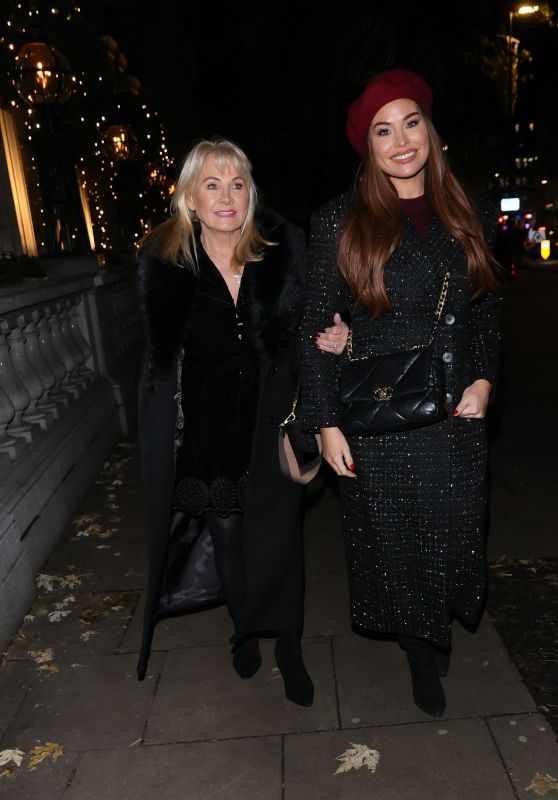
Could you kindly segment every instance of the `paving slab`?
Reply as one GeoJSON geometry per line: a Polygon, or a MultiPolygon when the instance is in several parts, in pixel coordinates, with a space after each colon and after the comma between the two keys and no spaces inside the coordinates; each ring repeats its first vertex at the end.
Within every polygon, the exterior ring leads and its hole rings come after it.
{"type": "Polygon", "coordinates": [[[517,800],[487,725],[483,720],[471,719],[382,727],[368,727],[361,730],[306,734],[285,737],[285,800],[362,800],[366,798],[382,800],[497,800],[517,800]],[[352,746],[349,742],[363,744],[380,752],[380,760],[375,773],[364,768],[334,775],[339,763],[335,758],[352,746]]]}
{"type": "Polygon", "coordinates": [[[132,613],[138,602],[139,596],[137,592],[103,593],[80,593],[67,591],[41,595],[34,603],[30,610],[26,621],[12,641],[5,657],[9,660],[31,659],[30,652],[54,647],[56,651],[58,664],[65,665],[88,658],[93,655],[110,654],[114,652],[122,640],[132,613]]]}
{"type": "Polygon", "coordinates": [[[328,474],[326,467],[322,467],[322,471],[319,476],[317,484],[311,491],[306,499],[304,520],[305,530],[316,528],[323,531],[328,530],[340,531],[341,514],[336,484],[336,476],[328,474]]]}
{"type": "MultiPolygon", "coordinates": [[[[342,727],[405,723],[431,719],[415,706],[412,698],[411,681],[405,654],[396,642],[367,638],[357,634],[333,637],[335,662],[342,727]]],[[[486,616],[477,632],[472,635],[458,625],[454,626],[454,643],[449,674],[443,681],[447,702],[444,719],[535,711],[535,703],[520,678],[491,622],[486,616]]]]}
{"type": "MultiPolygon", "coordinates": [[[[218,607],[171,618],[159,622],[156,627],[152,647],[153,651],[161,650],[165,651],[182,648],[217,645],[227,645],[233,633],[233,626],[225,605],[218,607]]],[[[138,652],[141,641],[144,609],[144,596],[141,600],[134,612],[132,619],[118,652],[138,652]]]]}
{"type": "Polygon", "coordinates": [[[282,800],[282,749],[281,736],[260,738],[159,746],[152,747],[144,746],[100,753],[87,753],[82,756],[76,774],[66,795],[66,800],[179,800],[282,800]]]}
{"type": "Polygon", "coordinates": [[[520,516],[514,514],[512,508],[504,511],[495,507],[490,513],[487,544],[487,552],[489,560],[495,560],[504,555],[513,558],[534,558],[538,556],[558,556],[558,525],[552,525],[541,515],[533,515],[532,519],[526,520],[520,516]]]}
{"type": "MultiPolygon", "coordinates": [[[[519,796],[523,797],[532,784],[536,774],[552,776],[556,782],[557,788],[549,797],[558,797],[558,742],[552,730],[544,718],[538,713],[523,715],[492,718],[487,720],[513,783],[519,796]]],[[[532,788],[527,796],[537,796],[532,788]]]]}
{"type": "Polygon", "coordinates": [[[56,549],[42,571],[51,574],[62,575],[72,572],[79,575],[81,583],[80,591],[120,592],[144,589],[147,578],[146,547],[143,542],[116,543],[109,539],[69,541],[56,549]]]}
{"type": "Polygon", "coordinates": [[[329,639],[321,638],[305,638],[303,649],[306,666],[315,684],[316,694],[313,707],[305,708],[291,702],[285,697],[283,681],[273,659],[273,644],[270,640],[262,643],[262,666],[256,675],[248,681],[241,680],[232,668],[229,647],[212,647],[173,651],[169,653],[145,733],[145,743],[150,744],[196,741],[211,738],[225,738],[267,735],[298,731],[331,729],[337,726],[337,714],[332,663],[329,639]]]}
{"type": "Polygon", "coordinates": [[[311,574],[306,577],[305,598],[305,613],[304,636],[314,636],[338,634],[349,634],[351,630],[349,615],[349,598],[347,577],[345,573],[334,573],[330,574],[311,574]]]}
{"type": "Polygon", "coordinates": [[[50,756],[35,767],[29,768],[30,760],[30,752],[36,746],[43,746],[47,742],[38,740],[33,742],[25,753],[21,766],[11,770],[10,774],[0,779],[0,800],[62,800],[66,788],[71,779],[79,757],[77,753],[64,753],[54,761],[50,756]]]}
{"type": "Polygon", "coordinates": [[[4,733],[11,721],[36,679],[36,671],[33,666],[27,663],[5,661],[0,666],[0,738],[4,733]]]}
{"type": "MultiPolygon", "coordinates": [[[[163,654],[153,654],[146,681],[138,682],[135,672],[135,655],[93,656],[76,667],[59,666],[59,672],[47,674],[33,685],[4,734],[1,742],[26,750],[34,745],[36,740],[58,742],[66,752],[124,747],[141,738],[151,705],[156,684],[164,659],[163,654]]],[[[56,653],[51,665],[57,667],[56,653]]]]}
{"type": "Polygon", "coordinates": [[[339,527],[331,528],[324,528],[315,522],[306,524],[304,529],[305,563],[306,574],[317,574],[346,572],[346,561],[342,535],[339,527]]]}

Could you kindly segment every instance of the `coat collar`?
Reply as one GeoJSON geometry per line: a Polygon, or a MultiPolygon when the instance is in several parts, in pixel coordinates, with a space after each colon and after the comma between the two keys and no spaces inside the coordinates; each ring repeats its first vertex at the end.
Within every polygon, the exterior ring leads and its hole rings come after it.
{"type": "MultiPolygon", "coordinates": [[[[256,217],[257,224],[264,238],[273,244],[266,246],[263,260],[247,264],[243,277],[242,303],[238,306],[238,313],[244,324],[244,333],[259,354],[275,359],[287,351],[295,335],[302,306],[305,265],[305,246],[302,232],[275,212],[268,210],[258,210],[256,217]]],[[[145,322],[147,343],[146,358],[146,382],[158,383],[162,374],[172,368],[186,339],[191,321],[193,305],[196,301],[198,282],[196,272],[164,261],[147,251],[140,251],[138,258],[138,289],[145,322]]]]}

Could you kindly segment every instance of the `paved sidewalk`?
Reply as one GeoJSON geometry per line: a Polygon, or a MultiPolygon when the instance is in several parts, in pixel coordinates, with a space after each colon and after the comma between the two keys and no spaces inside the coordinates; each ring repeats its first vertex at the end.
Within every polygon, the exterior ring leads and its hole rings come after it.
{"type": "MultiPolygon", "coordinates": [[[[306,710],[286,700],[269,641],[263,644],[263,667],[251,681],[241,681],[231,667],[229,651],[230,622],[223,607],[159,624],[147,678],[140,684],[135,677],[145,575],[142,509],[135,445],[122,443],[114,452],[44,570],[35,604],[0,665],[0,753],[18,748],[23,754],[21,764],[0,766],[0,798],[54,800],[364,800],[515,800],[539,796],[558,797],[558,790],[546,792],[543,775],[558,777],[558,743],[520,678],[487,614],[474,636],[456,625],[451,670],[446,680],[447,708],[443,719],[432,720],[413,705],[405,656],[395,643],[368,639],[350,631],[347,590],[337,502],[331,490],[311,493],[305,527],[307,586],[304,653],[316,686],[315,706],[306,710]],[[381,753],[376,773],[365,768],[335,775],[339,756],[352,743],[363,744],[381,753]]],[[[558,479],[556,459],[550,460],[554,397],[537,410],[547,426],[538,449],[542,462],[533,451],[533,413],[517,419],[519,395],[509,396],[514,373],[507,366],[508,400],[500,414],[514,435],[497,430],[492,459],[493,484],[491,558],[556,554],[556,520],[549,495],[558,479]]],[[[535,284],[514,289],[518,310],[535,284]]],[[[511,297],[508,323],[515,326],[515,299],[511,297]]]]}

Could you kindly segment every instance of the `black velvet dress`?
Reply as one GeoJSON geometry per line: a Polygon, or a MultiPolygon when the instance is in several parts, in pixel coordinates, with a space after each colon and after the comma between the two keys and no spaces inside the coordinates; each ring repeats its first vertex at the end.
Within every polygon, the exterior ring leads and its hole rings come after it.
{"type": "Polygon", "coordinates": [[[244,510],[248,470],[258,399],[258,356],[243,336],[239,313],[244,302],[242,280],[236,308],[223,276],[200,246],[199,249],[199,292],[185,349],[186,355],[182,365],[182,409],[184,417],[183,441],[178,459],[173,506],[196,516],[207,510],[215,511],[221,516],[244,510]]]}

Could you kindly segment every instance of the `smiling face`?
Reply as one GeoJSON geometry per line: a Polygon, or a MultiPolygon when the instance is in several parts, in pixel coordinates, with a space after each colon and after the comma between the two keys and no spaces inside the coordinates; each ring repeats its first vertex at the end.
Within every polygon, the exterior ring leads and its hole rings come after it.
{"type": "Polygon", "coordinates": [[[421,196],[424,192],[424,169],[428,159],[430,149],[428,132],[421,109],[413,100],[402,98],[386,104],[376,114],[372,120],[368,135],[373,157],[377,167],[389,177],[400,197],[407,198],[421,196]]]}
{"type": "Polygon", "coordinates": [[[218,164],[215,155],[209,154],[205,159],[193,192],[187,199],[189,209],[196,212],[197,217],[201,224],[203,232],[217,234],[222,233],[229,234],[239,230],[245,221],[249,204],[249,192],[244,178],[237,174],[232,163],[218,164]]]}

